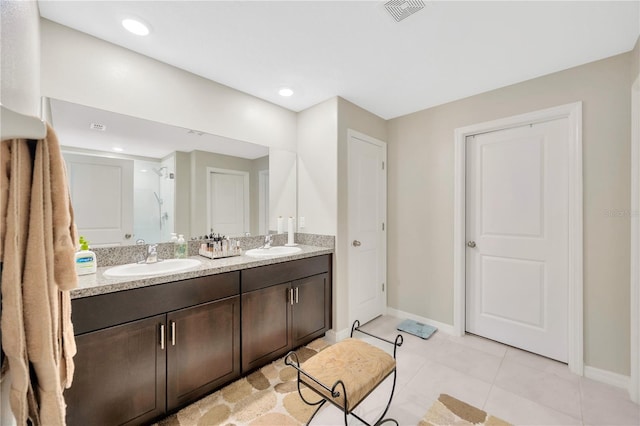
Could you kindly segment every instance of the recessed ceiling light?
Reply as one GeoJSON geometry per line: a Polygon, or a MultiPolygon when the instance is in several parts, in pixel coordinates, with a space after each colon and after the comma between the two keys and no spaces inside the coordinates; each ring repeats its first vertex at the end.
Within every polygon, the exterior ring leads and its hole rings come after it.
{"type": "Polygon", "coordinates": [[[294,93],[292,89],[284,87],[285,88],[281,88],[278,93],[280,95],[284,97],[288,97],[293,95],[293,93],[294,93]]]}
{"type": "Polygon", "coordinates": [[[113,151],[118,152],[123,152],[124,150],[123,148],[119,147],[113,147],[113,149],[112,147],[113,151]]]}
{"type": "Polygon", "coordinates": [[[144,36],[148,35],[150,31],[148,26],[139,20],[135,19],[128,18],[122,20],[123,27],[132,33],[137,35],[144,36]]]}

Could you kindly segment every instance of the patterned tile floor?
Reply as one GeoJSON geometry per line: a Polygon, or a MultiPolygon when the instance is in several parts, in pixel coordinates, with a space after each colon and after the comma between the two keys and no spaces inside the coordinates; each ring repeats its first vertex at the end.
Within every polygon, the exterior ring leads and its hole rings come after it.
{"type": "MultiPolygon", "coordinates": [[[[394,400],[387,416],[395,418],[402,425],[416,425],[440,393],[446,393],[514,424],[523,425],[640,425],[640,406],[631,402],[626,391],[572,374],[564,364],[472,335],[458,338],[437,331],[428,341],[404,333],[405,343],[398,351],[398,376],[394,400]]],[[[391,383],[383,383],[357,410],[366,419],[373,419],[385,404],[391,383]]],[[[390,338],[398,333],[395,328],[401,319],[384,315],[365,325],[365,330],[390,338]]],[[[331,407],[321,409],[314,420],[313,425],[331,425],[342,424],[341,413],[331,407]]]]}

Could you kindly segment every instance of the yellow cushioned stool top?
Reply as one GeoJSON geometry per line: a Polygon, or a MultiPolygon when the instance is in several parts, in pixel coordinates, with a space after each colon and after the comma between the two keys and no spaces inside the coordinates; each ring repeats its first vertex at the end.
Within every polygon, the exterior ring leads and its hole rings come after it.
{"type": "Polygon", "coordinates": [[[340,392],[340,396],[333,398],[330,393],[304,375],[300,375],[300,379],[303,383],[317,391],[349,413],[382,381],[394,370],[396,363],[395,359],[384,351],[362,340],[352,338],[348,338],[329,347],[315,355],[301,365],[301,369],[318,380],[325,385],[330,388],[340,379],[345,384],[347,396],[348,407],[345,408],[344,397],[342,387],[338,386],[336,390],[340,392]]]}

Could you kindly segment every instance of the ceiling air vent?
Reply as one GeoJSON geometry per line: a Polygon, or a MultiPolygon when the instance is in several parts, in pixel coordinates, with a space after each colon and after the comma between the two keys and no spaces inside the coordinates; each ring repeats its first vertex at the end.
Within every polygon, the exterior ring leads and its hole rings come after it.
{"type": "Polygon", "coordinates": [[[420,0],[392,0],[385,3],[385,8],[392,16],[398,23],[403,20],[409,16],[425,7],[424,1],[420,0]]]}
{"type": "Polygon", "coordinates": [[[98,131],[102,131],[102,132],[106,131],[106,125],[97,123],[91,123],[90,125],[90,129],[98,131]]]}

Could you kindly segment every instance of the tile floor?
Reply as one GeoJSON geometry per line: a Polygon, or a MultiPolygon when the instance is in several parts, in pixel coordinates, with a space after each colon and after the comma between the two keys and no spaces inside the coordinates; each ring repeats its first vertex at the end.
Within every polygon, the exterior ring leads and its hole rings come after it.
{"type": "MultiPolygon", "coordinates": [[[[395,395],[387,416],[396,419],[400,425],[416,425],[440,393],[445,393],[471,404],[511,423],[519,425],[640,425],[640,406],[631,402],[627,391],[572,374],[564,364],[473,335],[454,337],[437,331],[430,339],[426,340],[404,333],[404,345],[398,349],[397,362],[398,374],[395,395]]],[[[379,387],[356,411],[364,418],[373,421],[385,405],[391,385],[390,380],[379,387]]],[[[389,316],[383,316],[365,325],[367,331],[392,339],[397,333],[395,327],[402,320],[389,316]]],[[[333,407],[325,407],[318,413],[312,425],[331,425],[342,424],[341,413],[333,407]]],[[[360,424],[352,418],[349,424],[360,424]]],[[[382,344],[377,345],[389,349],[390,345],[382,344]]],[[[375,339],[366,339],[374,343],[375,339]]]]}

